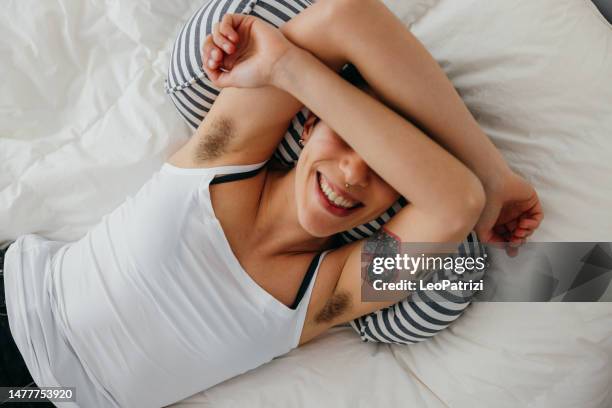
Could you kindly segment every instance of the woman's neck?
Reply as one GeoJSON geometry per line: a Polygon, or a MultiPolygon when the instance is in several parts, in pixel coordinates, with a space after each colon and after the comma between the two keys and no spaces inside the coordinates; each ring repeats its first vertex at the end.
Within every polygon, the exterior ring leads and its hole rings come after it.
{"type": "Polygon", "coordinates": [[[333,241],[333,237],[321,238],[315,237],[308,233],[299,223],[295,195],[295,169],[288,171],[269,170],[266,176],[253,230],[254,238],[263,252],[274,255],[309,252],[316,252],[329,247],[333,241]]]}

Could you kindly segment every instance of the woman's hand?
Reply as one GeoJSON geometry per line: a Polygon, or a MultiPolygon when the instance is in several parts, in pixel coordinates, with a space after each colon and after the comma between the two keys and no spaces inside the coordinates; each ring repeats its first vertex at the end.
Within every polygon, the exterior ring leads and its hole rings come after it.
{"type": "Polygon", "coordinates": [[[543,218],[543,213],[538,196],[534,188],[525,180],[510,170],[499,182],[496,187],[485,188],[487,202],[475,229],[481,241],[486,242],[509,243],[508,254],[512,256],[517,253],[517,247],[523,244],[526,240],[539,226],[543,218]]]}
{"type": "Polygon", "coordinates": [[[260,19],[252,16],[237,14],[226,14],[220,23],[215,24],[212,34],[207,37],[203,46],[203,69],[214,84],[219,87],[231,87],[250,88],[266,86],[271,84],[276,64],[294,46],[279,30],[260,19]]]}

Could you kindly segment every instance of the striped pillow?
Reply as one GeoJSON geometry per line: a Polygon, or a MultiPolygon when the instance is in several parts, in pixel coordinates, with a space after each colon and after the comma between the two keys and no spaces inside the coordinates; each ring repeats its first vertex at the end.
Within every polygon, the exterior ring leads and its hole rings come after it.
{"type": "MultiPolygon", "coordinates": [[[[312,4],[312,0],[210,0],[205,3],[190,19],[181,30],[174,46],[165,86],[167,92],[181,115],[194,130],[207,114],[220,91],[213,85],[201,68],[201,45],[212,28],[214,23],[220,21],[223,15],[227,13],[249,14],[260,18],[277,27],[288,21],[312,4]]],[[[412,297],[389,308],[377,312],[354,321],[352,325],[364,341],[392,342],[405,344],[417,342],[432,336],[456,319],[469,304],[470,294],[458,294],[444,291],[434,302],[413,301],[412,297]]],[[[309,111],[305,107],[293,119],[284,137],[275,153],[275,157],[289,168],[295,164],[301,152],[301,148],[298,142],[309,111]]],[[[370,236],[375,232],[406,204],[406,200],[402,198],[376,219],[341,234],[342,238],[345,242],[352,242],[370,236]]],[[[476,239],[472,233],[461,247],[466,254],[472,254],[476,239]]],[[[418,300],[419,295],[415,294],[414,300],[418,300]]]]}
{"type": "MultiPolygon", "coordinates": [[[[475,293],[467,290],[450,290],[424,291],[418,290],[408,298],[389,307],[351,321],[351,325],[360,335],[362,340],[366,342],[380,342],[398,344],[412,344],[421,342],[428,339],[447,327],[459,317],[470,304],[475,293]]],[[[475,232],[471,232],[466,239],[459,246],[457,256],[478,258],[485,255],[484,247],[478,242],[475,232]]],[[[457,281],[470,279],[477,281],[483,277],[484,272],[471,273],[460,276],[452,270],[439,270],[426,281],[435,283],[444,280],[457,281]]]]}

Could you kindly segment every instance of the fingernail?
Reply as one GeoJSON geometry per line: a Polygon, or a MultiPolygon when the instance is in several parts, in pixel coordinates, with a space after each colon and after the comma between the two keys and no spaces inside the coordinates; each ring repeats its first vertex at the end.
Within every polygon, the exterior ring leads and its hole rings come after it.
{"type": "Polygon", "coordinates": [[[225,43],[223,46],[224,50],[229,53],[231,49],[231,48],[230,44],[225,43]]]}
{"type": "Polygon", "coordinates": [[[215,68],[215,62],[213,60],[209,60],[208,63],[209,68],[215,68]]]}
{"type": "Polygon", "coordinates": [[[219,51],[215,49],[211,51],[211,56],[214,58],[219,58],[219,51]]]}

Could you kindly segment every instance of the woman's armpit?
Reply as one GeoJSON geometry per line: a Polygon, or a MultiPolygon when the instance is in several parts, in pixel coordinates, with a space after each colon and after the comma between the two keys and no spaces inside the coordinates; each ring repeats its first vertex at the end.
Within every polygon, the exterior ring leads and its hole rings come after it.
{"type": "Polygon", "coordinates": [[[351,294],[347,291],[342,291],[337,293],[333,293],[319,312],[315,315],[315,322],[321,324],[331,323],[338,318],[348,310],[352,302],[351,294]]]}
{"type": "Polygon", "coordinates": [[[217,159],[227,152],[227,148],[235,134],[235,128],[232,118],[218,117],[212,119],[209,123],[205,123],[198,132],[199,141],[195,153],[197,161],[207,161],[217,159]]]}

